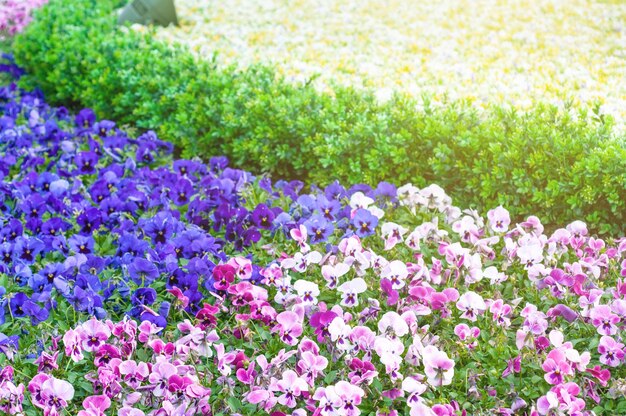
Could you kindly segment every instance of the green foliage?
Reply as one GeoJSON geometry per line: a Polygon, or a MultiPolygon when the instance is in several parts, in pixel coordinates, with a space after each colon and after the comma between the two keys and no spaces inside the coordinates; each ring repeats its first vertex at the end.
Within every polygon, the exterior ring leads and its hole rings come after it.
{"type": "Polygon", "coordinates": [[[116,26],[115,8],[125,2],[118,0],[51,0],[49,5],[38,11],[34,22],[14,41],[16,60],[29,72],[22,85],[40,86],[52,101],[92,107],[100,116],[156,131],[161,138],[173,142],[185,157],[226,154],[236,166],[282,178],[298,178],[310,183],[326,184],[336,179],[349,183],[375,183],[383,179],[398,184],[410,182],[420,187],[435,182],[448,191],[459,206],[471,205],[483,211],[502,203],[518,220],[533,214],[554,228],[580,218],[588,222],[594,231],[605,233],[624,232],[626,220],[625,140],[612,138],[612,121],[596,113],[593,118],[584,113],[539,104],[524,115],[495,106],[479,114],[465,103],[452,103],[440,109],[401,95],[384,104],[378,103],[372,93],[337,87],[332,95],[317,92],[309,85],[293,85],[278,77],[272,69],[258,66],[241,71],[231,68],[219,68],[212,62],[197,60],[183,47],[170,47],[151,38],[150,33],[141,34],[116,26]]]}

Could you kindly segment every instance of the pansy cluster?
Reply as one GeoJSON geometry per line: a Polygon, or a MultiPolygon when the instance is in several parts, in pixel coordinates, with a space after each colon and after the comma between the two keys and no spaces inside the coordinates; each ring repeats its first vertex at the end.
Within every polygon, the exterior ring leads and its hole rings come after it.
{"type": "MultiPolygon", "coordinates": [[[[82,313],[102,318],[126,314],[164,325],[171,304],[163,299],[164,290],[178,289],[188,300],[186,310],[191,313],[198,310],[206,293],[215,289],[212,271],[215,264],[228,261],[225,250],[237,253],[261,239],[260,231],[281,211],[264,204],[250,210],[243,206],[241,193],[254,179],[249,173],[229,168],[227,158],[215,157],[207,164],[190,160],[171,161],[171,145],[158,140],[153,132],[147,132],[134,139],[109,120],[98,121],[89,108],[72,117],[66,109],[48,107],[39,93],[24,93],[12,85],[0,89],[0,145],[2,153],[0,207],[1,211],[0,250],[0,325],[5,323],[12,335],[0,341],[1,348],[14,349],[26,319],[34,326],[48,320],[69,325],[82,313]]],[[[257,267],[243,256],[227,262],[245,270],[248,278],[259,278],[257,267]]],[[[8,64],[8,71],[19,72],[8,64]]]]}
{"type": "Polygon", "coordinates": [[[97,120],[89,109],[72,116],[66,109],[48,107],[39,93],[25,93],[12,85],[0,89],[1,202],[0,261],[3,321],[0,327],[0,410],[11,414],[148,415],[223,415],[326,416],[593,415],[626,413],[625,329],[626,313],[626,239],[605,240],[589,235],[586,225],[579,220],[548,234],[536,216],[516,224],[503,206],[482,214],[456,207],[440,186],[357,185],[347,188],[338,183],[306,191],[301,182],[273,182],[228,167],[225,158],[213,157],[207,166],[199,161],[172,161],[171,148],[149,131],[135,138],[108,120],[97,120]]]}

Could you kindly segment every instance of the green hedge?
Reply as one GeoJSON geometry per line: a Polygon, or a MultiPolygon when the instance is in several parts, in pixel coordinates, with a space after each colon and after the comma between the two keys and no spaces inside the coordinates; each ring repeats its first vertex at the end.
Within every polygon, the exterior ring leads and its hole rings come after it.
{"type": "Polygon", "coordinates": [[[384,104],[378,104],[371,93],[338,87],[333,95],[317,93],[311,86],[290,84],[277,76],[270,68],[254,67],[243,71],[218,67],[212,62],[196,60],[187,50],[155,41],[150,37],[117,28],[114,9],[124,3],[117,0],[53,0],[37,14],[34,22],[13,44],[17,62],[29,72],[23,84],[41,87],[52,102],[92,107],[100,116],[159,132],[160,137],[174,143],[184,156],[226,154],[238,166],[258,172],[267,172],[275,178],[296,178],[321,185],[337,179],[349,183],[388,181],[421,185],[435,182],[448,191],[459,205],[486,209],[502,203],[518,218],[538,214],[546,224],[562,225],[576,219],[587,220],[597,232],[624,233],[626,216],[626,152],[624,137],[612,137],[612,121],[596,115],[539,105],[523,115],[494,106],[479,115],[464,103],[452,103],[444,108],[418,107],[418,101],[401,95],[384,104]]]}

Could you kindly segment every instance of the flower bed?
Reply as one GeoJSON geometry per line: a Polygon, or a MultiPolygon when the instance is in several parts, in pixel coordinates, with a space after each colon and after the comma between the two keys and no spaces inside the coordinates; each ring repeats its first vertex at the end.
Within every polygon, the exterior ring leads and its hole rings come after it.
{"type": "Polygon", "coordinates": [[[292,2],[241,0],[226,3],[197,0],[183,0],[176,3],[181,25],[156,30],[157,38],[186,45],[202,59],[212,59],[216,53],[218,62],[243,67],[259,62],[270,64],[289,79],[299,82],[315,77],[313,83],[321,89],[330,89],[333,82],[375,88],[380,98],[388,98],[393,90],[405,91],[419,98],[425,93],[435,101],[466,99],[481,107],[491,103],[511,105],[519,109],[530,109],[538,101],[560,105],[569,99],[578,105],[603,104],[602,111],[616,117],[622,123],[626,115],[626,90],[623,81],[623,38],[625,31],[626,5],[613,2],[580,0],[524,3],[507,0],[414,2],[407,6],[406,2],[383,0],[334,2],[314,0],[292,2]]]}
{"type": "Polygon", "coordinates": [[[34,10],[43,6],[49,0],[5,0],[0,5],[0,40],[6,40],[6,37],[10,37],[22,31],[30,22],[32,18],[31,14],[34,10]]]}
{"type": "Polygon", "coordinates": [[[602,415],[626,413],[623,330],[626,325],[626,239],[597,239],[580,220],[547,234],[537,216],[515,223],[501,205],[482,214],[458,208],[439,186],[355,185],[348,189],[338,183],[305,191],[300,182],[271,182],[228,167],[224,158],[214,158],[208,166],[196,161],[172,160],[168,146],[151,132],[134,137],[107,120],[97,120],[89,109],[72,115],[64,108],[48,107],[39,93],[25,93],[12,86],[0,88],[0,121],[3,222],[1,251],[4,323],[0,327],[0,410],[11,414],[148,415],[378,415],[602,415]]]}

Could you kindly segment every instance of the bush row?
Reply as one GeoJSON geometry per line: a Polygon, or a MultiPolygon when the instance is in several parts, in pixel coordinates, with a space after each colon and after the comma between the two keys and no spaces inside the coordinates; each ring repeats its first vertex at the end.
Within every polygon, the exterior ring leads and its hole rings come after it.
{"type": "Polygon", "coordinates": [[[547,225],[584,219],[599,233],[624,232],[626,213],[626,149],[623,137],[613,137],[613,121],[594,112],[539,104],[524,114],[494,106],[479,114],[464,103],[453,103],[439,108],[399,94],[387,103],[379,103],[371,92],[337,87],[332,95],[319,93],[311,85],[294,85],[280,78],[271,68],[257,66],[244,70],[217,67],[214,62],[196,60],[185,48],[165,45],[144,34],[117,28],[115,9],[124,3],[119,0],[54,0],[38,12],[34,23],[15,39],[14,50],[17,62],[28,71],[24,86],[40,86],[53,102],[70,102],[91,107],[101,116],[157,131],[161,138],[173,142],[184,157],[225,154],[239,167],[270,174],[276,178],[298,178],[310,183],[326,184],[337,179],[350,183],[388,181],[396,183],[411,182],[419,186],[434,182],[449,190],[457,202],[481,209],[501,203],[509,207],[516,218],[539,212],[547,225]]]}

